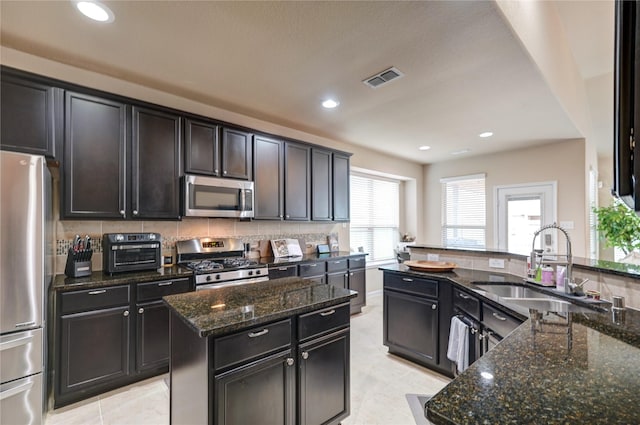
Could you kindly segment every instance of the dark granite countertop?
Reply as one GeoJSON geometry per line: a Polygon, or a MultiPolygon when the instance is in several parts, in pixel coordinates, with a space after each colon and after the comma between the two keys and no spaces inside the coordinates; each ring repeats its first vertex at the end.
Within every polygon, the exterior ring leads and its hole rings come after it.
{"type": "MultiPolygon", "coordinates": [[[[572,263],[575,268],[597,271],[601,271],[613,274],[635,278],[640,278],[640,265],[600,260],[596,260],[573,256],[572,263]]],[[[520,259],[526,261],[528,257],[525,255],[510,253],[503,250],[494,249],[452,248],[423,244],[412,244],[407,247],[412,248],[436,249],[448,251],[479,253],[490,255],[503,256],[520,259]]]]}
{"type": "Polygon", "coordinates": [[[270,266],[284,266],[298,264],[306,262],[311,262],[323,260],[328,260],[332,259],[353,257],[367,255],[366,253],[340,251],[338,252],[333,252],[325,254],[320,254],[314,253],[296,257],[261,257],[259,260],[260,264],[266,264],[270,266]]]}
{"type": "Polygon", "coordinates": [[[356,296],[356,292],[320,283],[313,283],[297,277],[290,277],[243,285],[231,286],[173,295],[164,297],[165,303],[193,329],[201,337],[215,336],[266,323],[282,318],[346,302],[356,296]]]}
{"type": "Polygon", "coordinates": [[[176,266],[164,267],[156,270],[118,273],[111,275],[102,271],[94,271],[90,276],[78,278],[71,278],[64,275],[56,275],[51,286],[51,290],[62,292],[72,290],[97,288],[124,284],[150,282],[162,280],[191,277],[193,273],[189,270],[176,266]]]}
{"type": "MultiPolygon", "coordinates": [[[[427,418],[435,424],[507,424],[519,423],[564,424],[627,424],[640,422],[640,405],[637,401],[640,390],[640,310],[627,309],[621,312],[545,313],[527,320],[426,403],[425,410],[427,418]]],[[[380,269],[424,277],[447,278],[457,285],[475,290],[474,283],[522,283],[522,279],[508,274],[460,269],[444,273],[425,273],[412,271],[401,264],[380,269]]],[[[474,290],[483,300],[488,297],[474,290]]]]}

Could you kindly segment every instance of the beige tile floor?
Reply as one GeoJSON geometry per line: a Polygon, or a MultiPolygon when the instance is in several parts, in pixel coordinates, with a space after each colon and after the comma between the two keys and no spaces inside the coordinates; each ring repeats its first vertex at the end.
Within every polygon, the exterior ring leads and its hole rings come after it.
{"type": "MultiPolygon", "coordinates": [[[[351,341],[351,415],[341,423],[345,425],[415,425],[405,394],[435,394],[449,382],[447,378],[387,353],[387,348],[382,345],[382,294],[373,294],[368,297],[367,305],[361,314],[352,316],[351,341]]],[[[160,425],[169,423],[169,391],[164,381],[165,375],[144,381],[50,412],[46,419],[46,425],[160,425]]]]}

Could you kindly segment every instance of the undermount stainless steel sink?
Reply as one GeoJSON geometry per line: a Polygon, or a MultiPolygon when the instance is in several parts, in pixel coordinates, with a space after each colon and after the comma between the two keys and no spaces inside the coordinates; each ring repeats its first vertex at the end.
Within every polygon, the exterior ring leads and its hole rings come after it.
{"type": "Polygon", "coordinates": [[[543,312],[556,312],[561,313],[565,312],[580,313],[595,313],[596,311],[587,307],[583,307],[561,299],[529,298],[502,298],[507,305],[515,305],[530,309],[534,309],[543,312]]]}
{"type": "Polygon", "coordinates": [[[551,295],[547,295],[523,286],[511,285],[482,284],[481,284],[474,284],[482,290],[496,295],[502,298],[528,298],[556,299],[551,295]]]}

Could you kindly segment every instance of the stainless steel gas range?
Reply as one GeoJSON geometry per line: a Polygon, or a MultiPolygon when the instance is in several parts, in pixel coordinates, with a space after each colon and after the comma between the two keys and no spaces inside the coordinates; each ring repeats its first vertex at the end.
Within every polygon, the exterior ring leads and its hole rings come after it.
{"type": "Polygon", "coordinates": [[[267,265],[261,265],[257,260],[244,257],[244,245],[241,240],[230,238],[197,238],[176,242],[177,262],[180,266],[187,268],[193,271],[195,275],[196,290],[215,288],[232,285],[238,285],[265,281],[269,280],[267,265]]]}

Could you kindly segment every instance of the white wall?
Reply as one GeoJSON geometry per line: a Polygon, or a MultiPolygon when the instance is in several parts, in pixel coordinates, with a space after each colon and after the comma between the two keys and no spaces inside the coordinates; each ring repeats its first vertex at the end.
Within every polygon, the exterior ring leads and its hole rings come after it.
{"type": "Polygon", "coordinates": [[[441,245],[441,178],[482,173],[486,173],[486,248],[497,248],[498,242],[494,240],[494,186],[553,181],[557,181],[558,195],[557,203],[558,221],[574,221],[574,229],[569,230],[572,241],[573,254],[584,258],[588,252],[588,238],[585,208],[587,201],[585,189],[585,179],[588,175],[585,171],[585,140],[570,140],[528,148],[456,160],[425,166],[425,203],[424,207],[426,232],[425,238],[418,241],[428,244],[441,245]]]}

